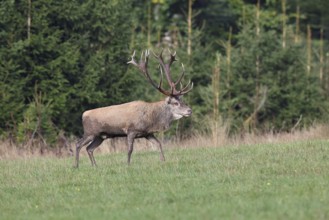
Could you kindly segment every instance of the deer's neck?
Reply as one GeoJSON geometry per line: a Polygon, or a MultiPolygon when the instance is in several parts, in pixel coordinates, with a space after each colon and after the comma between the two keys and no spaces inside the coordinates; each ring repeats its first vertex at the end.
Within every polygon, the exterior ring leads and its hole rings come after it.
{"type": "Polygon", "coordinates": [[[151,127],[152,132],[164,131],[168,129],[170,129],[169,128],[171,124],[174,119],[172,114],[168,106],[165,101],[159,101],[161,102],[151,103],[149,104],[153,107],[150,108],[150,114],[149,116],[151,124],[150,129],[151,127]]]}

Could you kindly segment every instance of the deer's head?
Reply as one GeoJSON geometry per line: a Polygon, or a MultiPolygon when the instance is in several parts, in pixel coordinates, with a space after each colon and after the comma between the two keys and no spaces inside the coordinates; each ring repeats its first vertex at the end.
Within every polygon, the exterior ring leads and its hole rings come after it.
{"type": "Polygon", "coordinates": [[[168,63],[165,63],[163,59],[163,49],[159,55],[153,54],[157,60],[159,64],[159,68],[161,76],[159,84],[155,83],[150,76],[148,70],[148,61],[150,56],[150,52],[151,51],[147,50],[142,53],[139,63],[136,62],[134,58],[135,56],[135,50],[128,64],[132,64],[138,68],[146,78],[151,85],[167,97],[165,100],[166,103],[171,110],[174,119],[178,119],[184,116],[187,117],[191,115],[192,111],[190,107],[185,104],[182,100],[182,96],[187,93],[191,91],[193,87],[193,83],[190,82],[185,86],[182,85],[181,81],[185,73],[184,65],[182,63],[182,72],[177,81],[174,82],[172,79],[170,69],[173,62],[176,61],[176,53],[170,53],[170,59],[168,63]],[[168,90],[162,89],[163,71],[170,87],[168,90]],[[180,89],[175,88],[180,84],[180,89]]]}

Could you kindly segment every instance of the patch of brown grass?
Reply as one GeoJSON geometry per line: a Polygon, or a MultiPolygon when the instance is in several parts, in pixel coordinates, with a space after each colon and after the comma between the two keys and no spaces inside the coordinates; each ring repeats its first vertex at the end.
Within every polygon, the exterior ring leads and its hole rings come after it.
{"type": "Polygon", "coordinates": [[[217,144],[215,143],[214,132],[212,132],[212,135],[197,135],[187,140],[185,140],[179,143],[174,143],[173,146],[189,147],[220,147],[229,146],[250,145],[257,144],[280,143],[286,143],[300,141],[314,140],[329,139],[329,125],[317,125],[311,127],[307,129],[299,130],[292,132],[288,132],[276,133],[270,132],[260,135],[252,133],[246,133],[238,136],[232,137],[228,137],[225,132],[225,128],[224,128],[218,132],[217,137],[218,141],[217,144]]]}
{"type": "Polygon", "coordinates": [[[74,155],[73,154],[72,148],[59,148],[61,147],[53,148],[48,148],[36,146],[27,147],[23,147],[15,144],[9,141],[5,140],[0,142],[0,160],[3,159],[7,159],[26,158],[30,158],[43,156],[54,157],[58,157],[74,155]]]}
{"type": "MultiPolygon", "coordinates": [[[[270,132],[265,134],[259,135],[248,133],[234,137],[228,137],[226,133],[226,128],[222,127],[217,130],[217,137],[214,138],[215,132],[211,132],[211,135],[195,134],[190,138],[183,140],[161,140],[164,150],[170,148],[183,148],[214,147],[236,146],[245,145],[261,144],[276,143],[287,143],[291,142],[312,140],[329,139],[329,126],[325,125],[318,125],[302,130],[293,132],[275,133],[270,132]]],[[[23,149],[7,141],[2,141],[0,144],[0,159],[30,158],[44,156],[56,157],[71,156],[75,155],[75,141],[71,141],[69,144],[69,148],[46,148],[41,151],[39,148],[35,147],[31,149],[23,149]]],[[[95,154],[108,154],[118,152],[127,152],[126,142],[126,138],[117,138],[113,140],[105,140],[100,147],[96,149],[95,154]]],[[[135,141],[134,150],[137,151],[145,150],[152,151],[158,151],[158,148],[144,139],[138,139],[135,141]]],[[[87,155],[84,147],[81,151],[81,155],[87,155]]]]}

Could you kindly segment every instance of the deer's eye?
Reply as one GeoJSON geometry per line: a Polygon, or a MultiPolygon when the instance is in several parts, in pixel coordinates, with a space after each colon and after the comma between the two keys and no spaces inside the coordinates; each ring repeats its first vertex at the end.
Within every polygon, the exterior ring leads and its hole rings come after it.
{"type": "Polygon", "coordinates": [[[174,106],[178,106],[180,104],[178,102],[174,102],[173,104],[174,106]]]}

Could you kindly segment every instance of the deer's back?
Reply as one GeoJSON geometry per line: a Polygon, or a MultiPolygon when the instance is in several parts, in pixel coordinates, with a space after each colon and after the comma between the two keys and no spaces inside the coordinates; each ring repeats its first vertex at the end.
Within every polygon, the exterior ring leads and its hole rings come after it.
{"type": "Polygon", "coordinates": [[[83,121],[84,133],[88,135],[89,134],[95,134],[104,133],[114,135],[126,135],[129,129],[144,130],[148,128],[153,116],[155,109],[157,109],[155,103],[148,103],[141,101],[135,101],[133,102],[125,103],[125,104],[109,106],[90,110],[84,112],[82,117],[83,121]]]}

